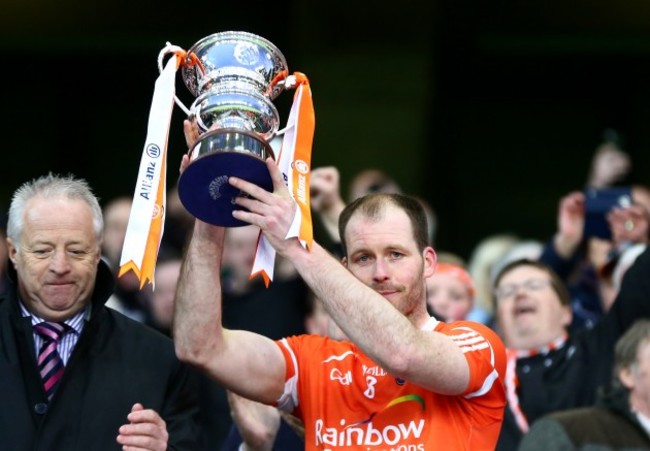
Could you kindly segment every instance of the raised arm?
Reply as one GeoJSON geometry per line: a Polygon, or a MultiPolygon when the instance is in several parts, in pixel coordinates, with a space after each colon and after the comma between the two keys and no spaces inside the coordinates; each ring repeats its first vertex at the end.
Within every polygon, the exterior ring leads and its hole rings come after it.
{"type": "MultiPolygon", "coordinates": [[[[241,179],[231,178],[229,183],[251,196],[238,198],[237,202],[249,211],[237,210],[233,213],[236,218],[259,226],[277,252],[290,260],[347,336],[375,361],[392,374],[406,379],[440,393],[456,394],[466,390],[469,379],[469,367],[462,351],[449,336],[429,331],[423,331],[414,325],[383,296],[360,281],[315,241],[310,251],[305,250],[296,239],[285,239],[290,225],[296,206],[285,187],[281,174],[273,162],[269,161],[268,166],[274,180],[274,193],[270,193],[241,179]]],[[[435,257],[432,249],[428,248],[425,258],[426,271],[433,272],[435,257]]]]}
{"type": "Polygon", "coordinates": [[[584,202],[584,194],[579,191],[575,191],[568,194],[561,199],[558,210],[557,223],[557,232],[554,237],[554,244],[556,252],[566,260],[570,260],[578,248],[583,239],[583,231],[585,219],[584,202]]]}
{"type": "Polygon", "coordinates": [[[252,332],[227,330],[222,327],[222,301],[220,273],[225,229],[196,220],[194,231],[187,249],[176,293],[173,329],[176,352],[180,359],[198,367],[231,390],[248,398],[271,404],[278,399],[283,390],[285,371],[284,359],[277,345],[270,339],[252,332]]]}
{"type": "MultiPolygon", "coordinates": [[[[232,391],[250,399],[270,404],[276,401],[283,392],[285,365],[281,351],[273,341],[264,336],[245,331],[225,330],[222,325],[222,290],[220,274],[225,233],[225,229],[205,223],[197,219],[186,252],[178,283],[174,305],[173,335],[177,357],[197,367],[232,391]]],[[[184,125],[185,137],[189,148],[197,140],[198,134],[195,123],[185,120],[184,125]]],[[[189,164],[189,156],[184,154],[180,167],[181,173],[189,164]]]]}

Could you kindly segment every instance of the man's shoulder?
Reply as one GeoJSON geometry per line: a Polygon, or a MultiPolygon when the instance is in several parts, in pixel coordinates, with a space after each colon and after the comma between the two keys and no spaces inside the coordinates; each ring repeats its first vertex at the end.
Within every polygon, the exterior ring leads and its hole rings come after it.
{"type": "Polygon", "coordinates": [[[438,332],[449,334],[476,333],[477,333],[483,336],[491,342],[495,341],[502,344],[502,340],[492,328],[482,323],[474,321],[462,320],[447,323],[443,322],[439,322],[434,330],[438,332]]]}
{"type": "Polygon", "coordinates": [[[320,360],[328,358],[338,359],[342,359],[347,356],[359,356],[364,354],[352,342],[341,340],[335,340],[328,337],[312,334],[303,334],[285,338],[277,341],[280,347],[289,347],[292,352],[310,360],[320,360]]]}
{"type": "Polygon", "coordinates": [[[464,320],[447,323],[439,323],[436,327],[435,331],[448,335],[463,351],[466,356],[481,356],[481,358],[489,358],[491,363],[501,376],[505,375],[506,359],[506,348],[504,343],[500,336],[492,329],[487,325],[477,322],[464,320]]]}
{"type": "Polygon", "coordinates": [[[595,406],[590,407],[576,408],[549,414],[534,422],[529,433],[524,436],[520,450],[531,450],[542,449],[538,444],[544,443],[547,447],[543,449],[561,449],[553,444],[570,444],[573,449],[584,449],[588,446],[611,449],[648,449],[650,440],[641,427],[637,425],[628,417],[606,408],[595,406]]]}
{"type": "Polygon", "coordinates": [[[555,422],[561,425],[565,430],[573,432],[577,431],[580,433],[585,430],[590,430],[594,428],[600,429],[612,424],[617,425],[623,417],[618,413],[606,408],[599,406],[588,406],[586,407],[576,408],[555,412],[547,415],[546,420],[549,422],[555,422]]]}
{"type": "Polygon", "coordinates": [[[298,335],[290,336],[276,341],[280,343],[286,342],[291,343],[299,343],[303,346],[307,346],[317,348],[349,348],[354,346],[354,344],[345,340],[336,340],[329,337],[316,334],[300,334],[298,335]]]}

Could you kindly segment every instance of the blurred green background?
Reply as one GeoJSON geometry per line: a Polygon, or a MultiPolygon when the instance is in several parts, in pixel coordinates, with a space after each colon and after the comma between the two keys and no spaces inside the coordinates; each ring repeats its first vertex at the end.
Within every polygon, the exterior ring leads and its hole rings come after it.
{"type": "MultiPolygon", "coordinates": [[[[8,206],[10,193],[22,182],[50,171],[75,174],[88,179],[104,202],[120,194],[132,194],[139,165],[157,69],[156,57],[167,41],[187,49],[202,37],[219,31],[239,30],[257,33],[275,43],[285,55],[291,71],[304,72],[310,79],[317,116],[312,166],[337,165],[341,174],[343,194],[355,173],[370,166],[390,173],[406,191],[430,201],[439,219],[436,247],[467,257],[481,238],[506,231],[527,238],[546,240],[554,232],[557,201],[566,192],[584,187],[592,155],[606,128],[616,128],[625,138],[625,150],[632,156],[633,170],[627,182],[650,184],[650,3],[641,1],[511,1],[486,2],[462,0],[404,1],[381,5],[374,2],[208,2],[204,1],[84,2],[77,0],[3,0],[0,12],[0,44],[3,79],[0,206],[8,206]]],[[[176,182],[178,162],[185,149],[181,126],[183,111],[174,109],[168,156],[168,185],[176,182]]],[[[285,123],[294,91],[283,93],[276,102],[285,123]]],[[[177,93],[187,106],[193,101],[178,75],[177,93]]]]}

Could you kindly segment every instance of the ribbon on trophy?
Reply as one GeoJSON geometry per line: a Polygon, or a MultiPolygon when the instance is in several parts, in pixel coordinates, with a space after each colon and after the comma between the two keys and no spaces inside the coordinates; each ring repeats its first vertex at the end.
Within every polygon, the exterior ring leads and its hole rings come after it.
{"type": "MultiPolygon", "coordinates": [[[[313,231],[310,204],[310,188],[311,154],[315,123],[315,117],[311,91],[308,79],[303,73],[297,72],[287,78],[285,87],[297,86],[283,138],[280,154],[277,160],[277,164],[284,177],[292,197],[298,206],[291,227],[287,234],[286,239],[298,237],[303,247],[310,251],[313,240],[313,231]]],[[[250,278],[261,275],[267,288],[273,279],[274,267],[276,252],[260,231],[255,258],[250,278]]]]}
{"type": "Polygon", "coordinates": [[[166,170],[167,150],[171,116],[174,103],[175,89],[175,74],[185,55],[177,51],[169,60],[156,81],[149,117],[147,134],[142,156],[120,262],[118,278],[130,271],[134,272],[140,282],[140,289],[148,282],[155,287],[154,273],[160,244],[163,235],[166,203],[166,170]]]}

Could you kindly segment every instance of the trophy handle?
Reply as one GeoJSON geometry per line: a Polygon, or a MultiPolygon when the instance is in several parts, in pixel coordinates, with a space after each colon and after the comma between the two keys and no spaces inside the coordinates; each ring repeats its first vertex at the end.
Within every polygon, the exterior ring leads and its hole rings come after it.
{"type": "MultiPolygon", "coordinates": [[[[166,42],[166,46],[159,52],[158,59],[158,65],[159,73],[162,73],[163,69],[163,60],[165,56],[170,53],[184,54],[187,52],[180,47],[173,45],[169,42],[166,42]]],[[[175,94],[174,96],[174,100],[177,105],[185,112],[187,116],[190,116],[190,111],[180,100],[175,94]]]]}
{"type": "MultiPolygon", "coordinates": [[[[286,72],[282,72],[274,81],[277,86],[281,86],[283,90],[287,90],[297,88],[298,82],[295,74],[289,75],[288,76],[286,72]]],[[[275,137],[285,135],[286,131],[294,126],[293,124],[287,124],[285,127],[280,129],[273,134],[270,139],[275,137]]]]}

